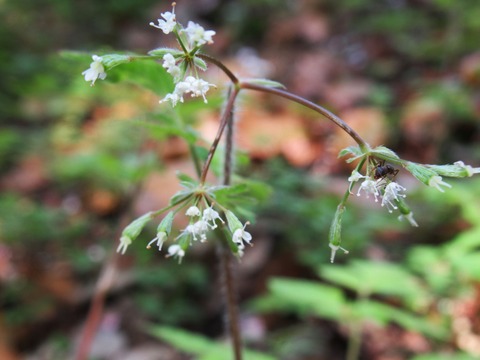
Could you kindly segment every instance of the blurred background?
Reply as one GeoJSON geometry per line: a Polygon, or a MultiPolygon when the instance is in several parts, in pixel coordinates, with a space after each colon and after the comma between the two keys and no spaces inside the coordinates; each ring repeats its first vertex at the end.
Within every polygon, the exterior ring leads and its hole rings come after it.
{"type": "MultiPolygon", "coordinates": [[[[172,110],[157,103],[169,90],[168,78],[158,64],[126,65],[92,87],[80,75],[91,63],[91,54],[125,51],[144,53],[158,46],[174,46],[172,39],[147,24],[171,9],[169,1],[139,0],[74,1],[62,0],[2,0],[0,6],[2,16],[0,58],[0,359],[73,359],[102,268],[113,261],[116,269],[90,352],[90,359],[225,359],[226,351],[216,357],[208,352],[225,346],[223,313],[214,247],[208,244],[191,250],[181,265],[144,245],[154,236],[156,226],[146,229],[122,258],[112,257],[122,227],[145,212],[163,207],[178,188],[175,170],[192,173],[186,141],[211,140],[216,132],[226,78],[211,65],[206,77],[220,88],[210,93],[208,106],[195,100],[178,107],[176,115],[182,117],[192,131],[183,133],[176,127],[172,110]],[[83,51],[86,55],[65,55],[64,50],[83,51]],[[206,346],[193,348],[194,339],[206,346]]],[[[354,144],[326,120],[301,107],[268,95],[244,93],[238,112],[239,173],[272,186],[269,194],[254,207],[258,219],[250,229],[255,242],[236,269],[242,328],[247,346],[274,359],[471,359],[480,358],[480,179],[455,180],[445,194],[418,184],[403,170],[396,177],[408,190],[408,199],[420,228],[413,228],[371,201],[353,196],[345,216],[342,244],[351,254],[337,254],[336,264],[329,264],[328,228],[352,167],[336,157],[340,149],[354,144]]],[[[480,167],[480,3],[475,0],[275,0],[178,0],[177,20],[185,25],[190,19],[216,31],[215,43],[204,50],[246,77],[265,77],[281,82],[292,92],[316,102],[338,114],[372,145],[387,145],[405,159],[423,163],[452,163],[459,160],[480,167]]],[[[257,352],[250,359],[264,359],[257,352]]]]}

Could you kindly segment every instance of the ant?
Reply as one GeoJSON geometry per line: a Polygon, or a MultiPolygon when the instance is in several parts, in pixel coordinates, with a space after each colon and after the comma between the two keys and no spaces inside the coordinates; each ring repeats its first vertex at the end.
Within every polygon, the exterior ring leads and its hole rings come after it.
{"type": "Polygon", "coordinates": [[[391,174],[393,179],[397,174],[398,174],[399,170],[394,168],[392,165],[388,164],[385,165],[385,161],[384,160],[376,164],[374,171],[374,178],[375,180],[387,178],[391,174]]]}

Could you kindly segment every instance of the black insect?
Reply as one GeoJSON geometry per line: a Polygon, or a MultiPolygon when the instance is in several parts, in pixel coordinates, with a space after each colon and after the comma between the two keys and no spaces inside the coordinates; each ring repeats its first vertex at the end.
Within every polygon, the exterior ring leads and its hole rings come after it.
{"type": "Polygon", "coordinates": [[[391,175],[393,179],[397,175],[399,171],[399,170],[394,168],[393,166],[389,164],[385,164],[385,161],[381,161],[383,162],[378,163],[375,168],[374,171],[374,180],[383,179],[391,175]]]}

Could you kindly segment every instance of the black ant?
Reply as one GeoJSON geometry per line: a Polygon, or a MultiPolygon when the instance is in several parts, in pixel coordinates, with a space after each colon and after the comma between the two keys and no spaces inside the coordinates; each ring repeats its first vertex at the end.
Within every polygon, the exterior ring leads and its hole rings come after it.
{"type": "Polygon", "coordinates": [[[391,174],[393,179],[397,174],[398,174],[399,170],[394,168],[392,165],[388,164],[385,165],[385,161],[384,160],[381,162],[376,164],[376,166],[374,170],[374,178],[375,180],[387,178],[391,174]]]}

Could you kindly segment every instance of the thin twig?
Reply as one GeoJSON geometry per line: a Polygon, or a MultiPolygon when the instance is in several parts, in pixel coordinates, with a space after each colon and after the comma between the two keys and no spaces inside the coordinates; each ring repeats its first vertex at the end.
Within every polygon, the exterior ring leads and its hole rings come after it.
{"type": "Polygon", "coordinates": [[[202,170],[200,181],[201,185],[205,183],[209,168],[212,160],[221,138],[224,130],[229,120],[230,115],[237,95],[238,95],[239,89],[236,87],[234,87],[230,94],[226,105],[222,117],[216,136],[211,146],[202,170]]]}
{"type": "Polygon", "coordinates": [[[351,136],[355,142],[359,145],[362,150],[366,152],[369,148],[368,144],[366,143],[360,135],[341,119],[337,116],[331,112],[324,108],[314,103],[299,96],[289,92],[285,90],[263,86],[246,82],[240,84],[240,88],[253,90],[265,92],[277,95],[298,103],[307,107],[319,113],[327,118],[333,122],[341,128],[351,136]]]}

